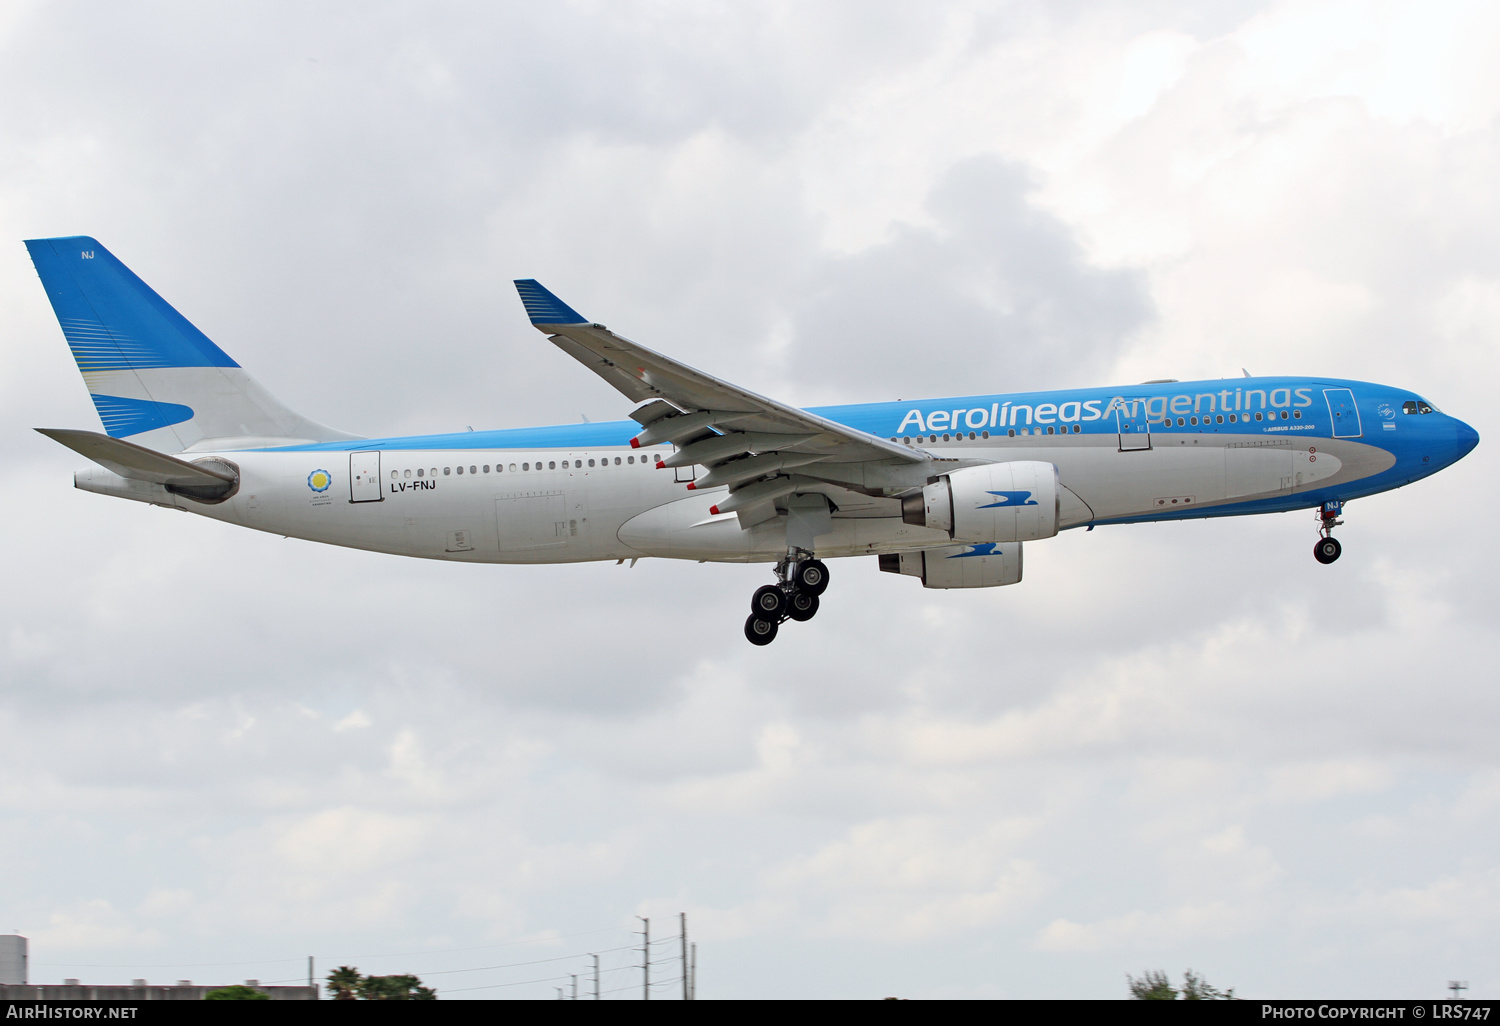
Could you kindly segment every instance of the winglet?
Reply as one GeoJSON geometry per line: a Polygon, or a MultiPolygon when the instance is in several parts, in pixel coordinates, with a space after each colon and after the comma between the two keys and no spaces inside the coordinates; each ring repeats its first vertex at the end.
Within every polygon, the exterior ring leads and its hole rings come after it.
{"type": "Polygon", "coordinates": [[[584,324],[588,321],[535,280],[525,279],[514,282],[524,306],[533,325],[543,325],[584,324]]]}

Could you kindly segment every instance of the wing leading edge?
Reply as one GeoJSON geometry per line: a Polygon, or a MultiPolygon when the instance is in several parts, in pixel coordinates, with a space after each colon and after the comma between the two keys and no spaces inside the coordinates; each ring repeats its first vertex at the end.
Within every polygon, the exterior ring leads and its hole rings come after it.
{"type": "Polygon", "coordinates": [[[827,484],[875,496],[894,496],[923,485],[939,462],[946,473],[958,461],[936,459],[921,449],[897,444],[738,387],[649,349],[584,318],[533,279],[515,282],[532,323],[555,344],[640,406],[631,416],[644,427],[633,445],[674,444],[678,450],[663,462],[668,466],[699,465],[709,469],[697,487],[730,486],[730,496],[715,507],[718,512],[739,511],[742,524],[773,516],[776,499],[827,484]]]}

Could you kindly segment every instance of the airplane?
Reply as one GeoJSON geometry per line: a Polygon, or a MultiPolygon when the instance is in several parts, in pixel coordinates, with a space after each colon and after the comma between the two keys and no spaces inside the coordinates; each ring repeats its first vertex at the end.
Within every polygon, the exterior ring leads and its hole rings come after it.
{"type": "Polygon", "coordinates": [[[755,590],[743,633],[756,646],[771,643],[783,622],[811,620],[829,583],[828,559],[863,556],[934,589],[996,587],[1021,581],[1023,545],[1081,527],[1314,509],[1319,523],[1314,558],[1329,565],[1342,553],[1334,532],[1349,501],[1406,485],[1455,463],[1478,445],[1477,431],[1408,389],[1323,377],[1252,377],[1184,382],[1168,379],[1121,387],[976,395],[800,409],[730,384],[640,345],[584,317],[533,279],[514,281],[530,324],[634,404],[628,420],[367,439],[323,426],[288,409],[95,239],[77,236],[31,240],[25,243],[105,430],[36,429],[96,464],[74,475],[78,489],[178,509],[269,533],[373,551],[451,561],[528,564],[660,558],[773,564],[776,581],[755,590]]]}

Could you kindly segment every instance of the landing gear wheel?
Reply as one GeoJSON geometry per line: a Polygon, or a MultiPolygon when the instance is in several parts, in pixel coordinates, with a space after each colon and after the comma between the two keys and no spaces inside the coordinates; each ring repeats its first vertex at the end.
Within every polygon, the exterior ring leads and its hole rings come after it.
{"type": "Polygon", "coordinates": [[[816,615],[820,604],[818,596],[807,593],[799,590],[794,592],[787,603],[786,615],[794,621],[803,622],[810,620],[816,615]]]}
{"type": "Polygon", "coordinates": [[[798,563],[793,572],[793,581],[799,590],[811,596],[818,596],[827,588],[829,578],[827,566],[821,560],[811,559],[798,563]]]}
{"type": "Polygon", "coordinates": [[[778,585],[766,585],[757,589],[752,598],[751,609],[754,616],[771,621],[779,620],[785,611],[787,602],[785,594],[778,585]]]}
{"type": "Polygon", "coordinates": [[[1315,545],[1314,552],[1315,559],[1320,563],[1326,565],[1334,562],[1341,556],[1341,543],[1331,536],[1319,539],[1315,545]]]}
{"type": "Polygon", "coordinates": [[[747,619],[744,630],[746,638],[753,644],[759,646],[769,645],[775,638],[778,631],[778,621],[763,619],[753,614],[747,619]]]}

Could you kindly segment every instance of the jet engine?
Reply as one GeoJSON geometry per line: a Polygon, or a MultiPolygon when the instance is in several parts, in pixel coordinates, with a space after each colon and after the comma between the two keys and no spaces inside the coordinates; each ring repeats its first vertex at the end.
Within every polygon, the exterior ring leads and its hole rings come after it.
{"type": "Polygon", "coordinates": [[[902,502],[903,522],[946,532],[955,542],[990,543],[1037,540],[1055,536],[1059,531],[1061,490],[1056,465],[1038,461],[1016,461],[959,469],[924,487],[921,494],[908,496],[902,502]]]}
{"type": "Polygon", "coordinates": [[[1022,576],[1022,542],[966,544],[879,556],[880,570],[920,577],[925,588],[935,589],[994,587],[1018,583],[1022,576]]]}

